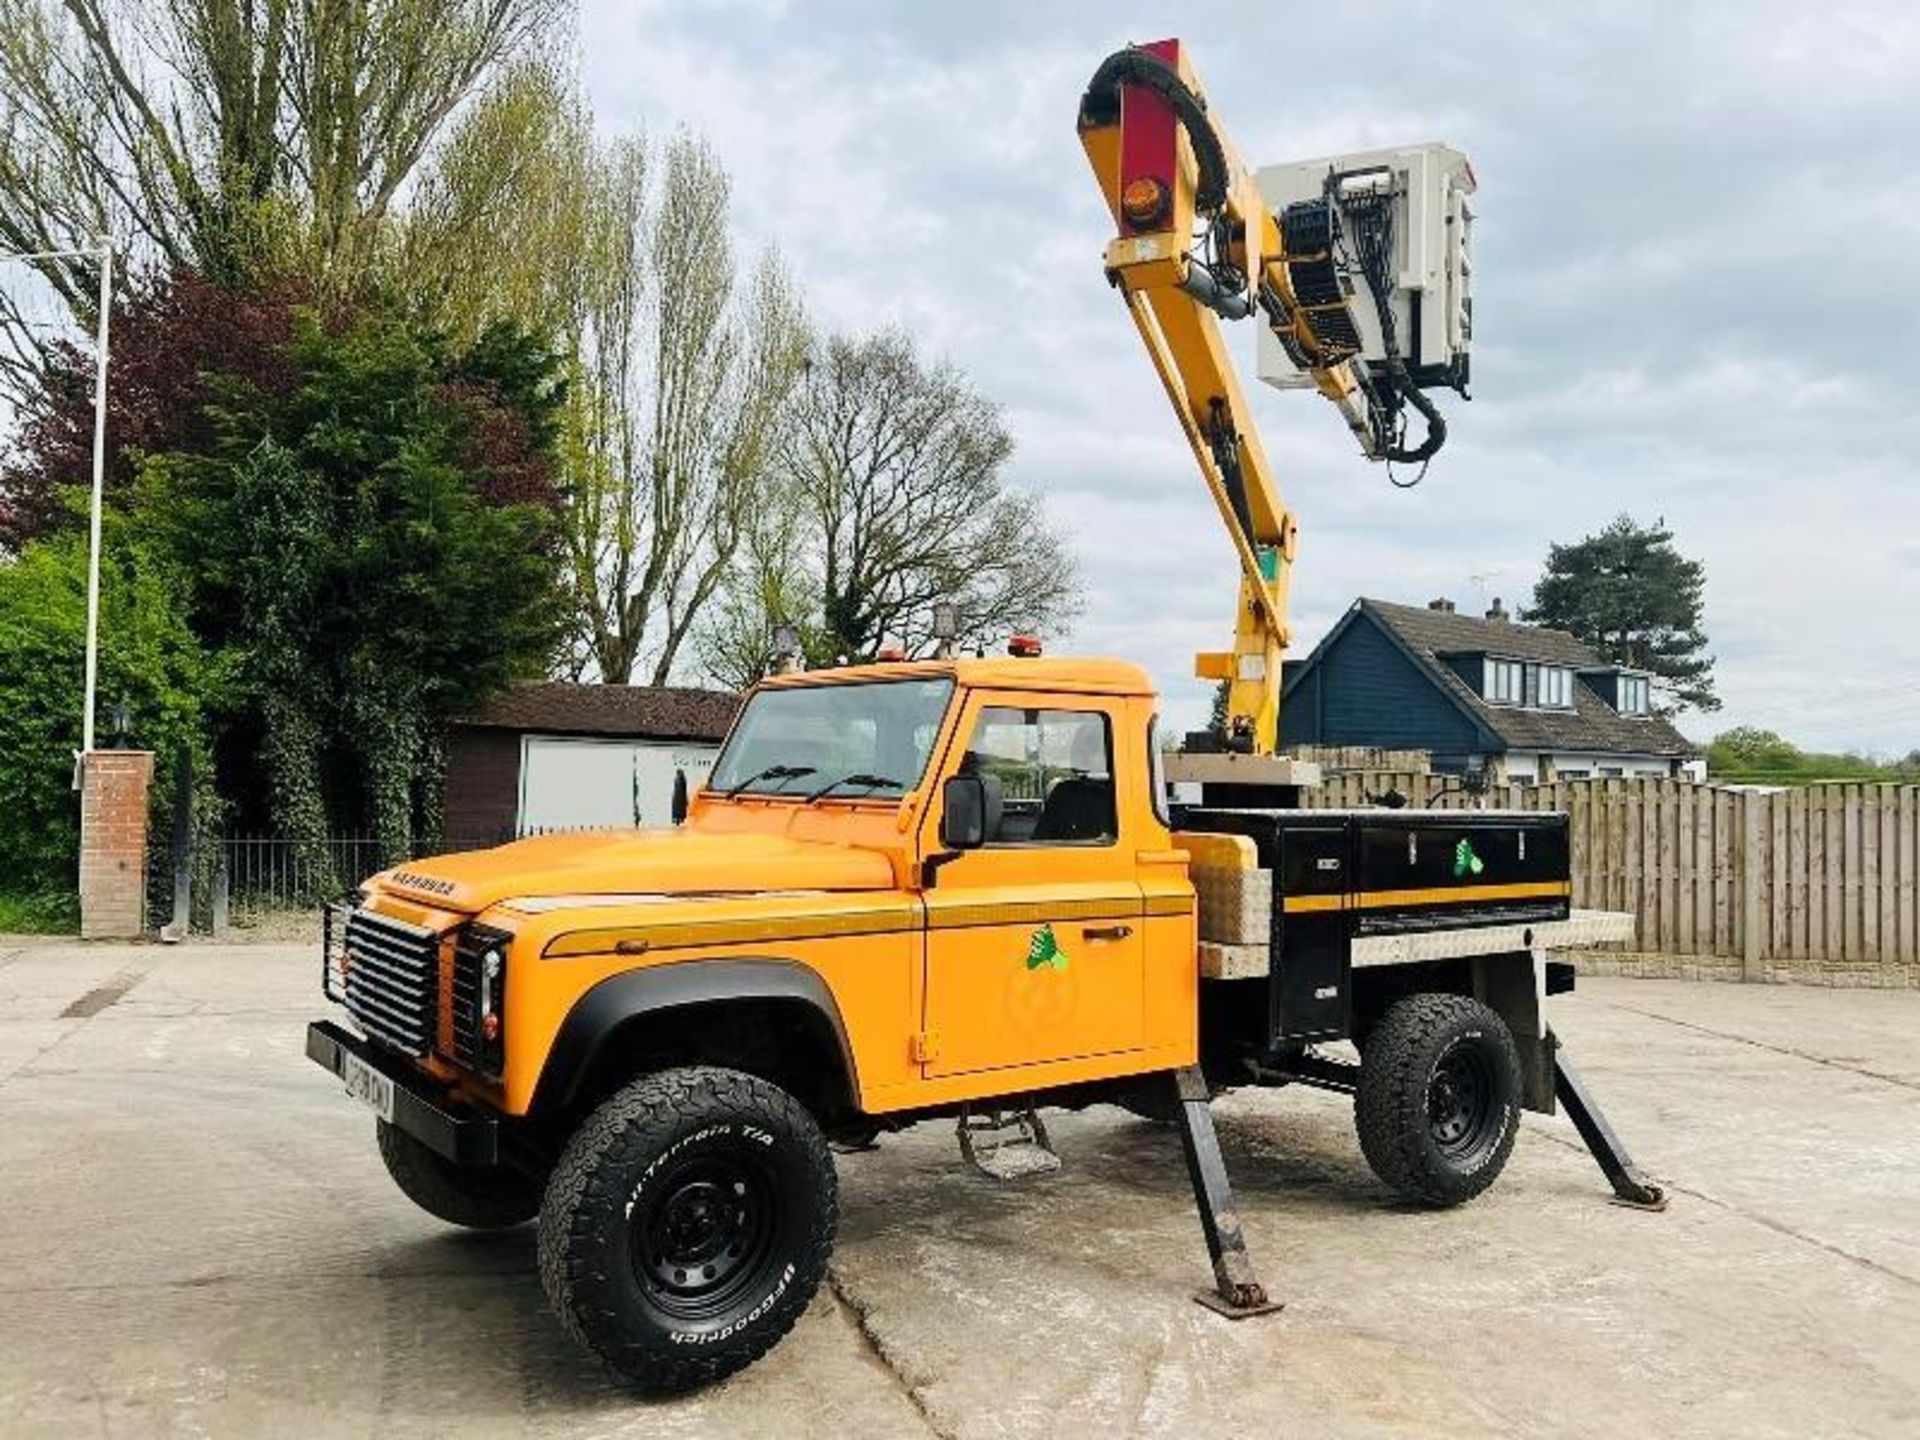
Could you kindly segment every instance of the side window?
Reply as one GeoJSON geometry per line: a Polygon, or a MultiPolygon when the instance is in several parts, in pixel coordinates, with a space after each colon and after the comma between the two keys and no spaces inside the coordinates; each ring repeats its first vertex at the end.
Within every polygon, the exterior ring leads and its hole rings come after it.
{"type": "Polygon", "coordinates": [[[981,775],[987,790],[987,842],[991,846],[1059,844],[1114,844],[1117,836],[1111,736],[1107,716],[1096,712],[990,707],[983,709],[960,765],[962,772],[981,775]]]}

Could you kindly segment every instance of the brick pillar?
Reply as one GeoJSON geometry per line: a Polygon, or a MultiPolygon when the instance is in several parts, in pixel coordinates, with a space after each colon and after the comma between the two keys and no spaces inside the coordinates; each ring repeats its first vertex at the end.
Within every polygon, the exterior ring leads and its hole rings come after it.
{"type": "Polygon", "coordinates": [[[143,933],[147,850],[148,794],[154,767],[153,752],[124,750],[95,750],[84,758],[79,875],[83,938],[136,938],[143,933]]]}

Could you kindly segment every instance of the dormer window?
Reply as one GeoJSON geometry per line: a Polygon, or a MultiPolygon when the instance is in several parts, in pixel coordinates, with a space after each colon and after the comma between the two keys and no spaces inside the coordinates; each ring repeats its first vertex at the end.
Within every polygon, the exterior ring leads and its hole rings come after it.
{"type": "Polygon", "coordinates": [[[1569,667],[1528,663],[1489,657],[1485,662],[1484,693],[1488,702],[1532,708],[1567,709],[1572,707],[1573,672],[1569,667]]]}
{"type": "Polygon", "coordinates": [[[1524,702],[1524,668],[1520,662],[1489,658],[1485,665],[1485,696],[1492,703],[1519,705],[1524,702]]]}
{"type": "Polygon", "coordinates": [[[1572,704],[1572,691],[1573,673],[1570,668],[1558,666],[1529,667],[1537,669],[1537,704],[1544,708],[1570,708],[1572,704]]]}
{"type": "Polygon", "coordinates": [[[1617,712],[1623,715],[1642,716],[1650,714],[1650,684],[1647,676],[1622,673],[1617,680],[1617,712]]]}

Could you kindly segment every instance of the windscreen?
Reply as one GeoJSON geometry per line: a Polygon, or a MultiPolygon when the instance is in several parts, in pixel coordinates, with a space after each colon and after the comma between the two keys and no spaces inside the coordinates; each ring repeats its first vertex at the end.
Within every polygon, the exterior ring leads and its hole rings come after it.
{"type": "Polygon", "coordinates": [[[709,792],[766,794],[809,794],[833,783],[830,793],[849,798],[898,798],[920,782],[954,689],[949,678],[768,689],[751,698],[708,779],[709,792]]]}

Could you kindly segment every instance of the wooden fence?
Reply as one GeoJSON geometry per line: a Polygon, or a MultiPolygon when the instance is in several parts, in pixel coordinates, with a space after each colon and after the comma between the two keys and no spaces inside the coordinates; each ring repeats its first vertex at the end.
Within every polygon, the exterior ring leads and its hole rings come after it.
{"type": "Polygon", "coordinates": [[[1376,771],[1331,776],[1305,799],[1316,807],[1364,807],[1392,788],[1417,805],[1565,811],[1569,814],[1575,906],[1632,912],[1638,920],[1637,958],[1620,957],[1604,968],[1644,973],[1920,987],[1920,786],[1843,782],[1770,791],[1666,779],[1572,781],[1537,786],[1495,785],[1482,797],[1465,796],[1445,775],[1376,771]]]}

